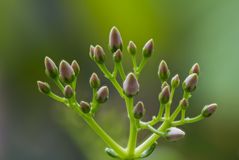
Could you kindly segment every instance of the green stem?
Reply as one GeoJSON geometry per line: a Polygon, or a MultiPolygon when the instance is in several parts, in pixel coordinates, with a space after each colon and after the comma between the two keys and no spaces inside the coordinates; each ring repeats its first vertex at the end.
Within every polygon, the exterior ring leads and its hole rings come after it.
{"type": "Polygon", "coordinates": [[[186,124],[190,123],[194,123],[199,121],[203,119],[204,119],[204,118],[201,114],[197,116],[192,118],[187,118],[183,121],[180,121],[182,120],[172,122],[173,127],[174,126],[178,126],[182,125],[186,123],[186,124]]]}
{"type": "Polygon", "coordinates": [[[104,64],[97,64],[100,69],[104,74],[107,79],[109,79],[116,89],[122,98],[124,98],[124,95],[122,87],[121,87],[114,76],[112,76],[112,75],[108,70],[104,64]]]}
{"type": "Polygon", "coordinates": [[[136,70],[136,76],[138,77],[142,70],[146,64],[148,60],[147,58],[143,57],[143,58],[139,66],[136,70]]]}
{"type": "MultiPolygon", "coordinates": [[[[135,157],[137,157],[141,155],[143,151],[144,151],[150,147],[150,146],[154,144],[154,143],[160,136],[160,135],[153,133],[155,134],[153,134],[139,146],[136,149],[135,153],[135,157]]],[[[162,123],[162,125],[157,129],[159,132],[163,132],[162,133],[166,131],[166,129],[170,127],[171,123],[170,121],[166,120],[162,123]]]]}
{"type": "Polygon", "coordinates": [[[51,92],[47,95],[50,97],[55,100],[59,102],[64,103],[66,102],[66,99],[57,95],[52,92],[51,92]]]}
{"type": "Polygon", "coordinates": [[[133,65],[133,69],[135,74],[137,73],[137,66],[136,57],[137,56],[133,55],[131,57],[133,65]]]}
{"type": "Polygon", "coordinates": [[[134,152],[136,147],[137,139],[137,130],[136,121],[133,114],[133,98],[129,98],[127,97],[125,98],[128,114],[130,122],[130,132],[128,144],[127,148],[127,152],[129,156],[130,157],[134,157],[134,152]]]}
{"type": "Polygon", "coordinates": [[[84,114],[80,109],[79,110],[80,106],[78,103],[76,106],[72,106],[72,107],[76,113],[78,113],[86,122],[97,135],[110,147],[121,157],[124,157],[126,155],[126,151],[116,142],[102,129],[99,125],[90,115],[91,114],[84,114]]]}
{"type": "Polygon", "coordinates": [[[126,76],[121,62],[119,63],[116,64],[116,65],[119,72],[120,76],[122,80],[125,80],[126,76]]]}
{"type": "Polygon", "coordinates": [[[59,78],[58,76],[54,81],[55,81],[56,85],[60,88],[61,92],[64,93],[64,87],[59,78]]]}

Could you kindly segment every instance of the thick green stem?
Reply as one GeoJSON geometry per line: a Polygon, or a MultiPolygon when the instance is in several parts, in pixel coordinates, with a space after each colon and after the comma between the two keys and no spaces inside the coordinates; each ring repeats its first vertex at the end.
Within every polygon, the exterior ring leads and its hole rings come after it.
{"type": "Polygon", "coordinates": [[[130,157],[134,157],[134,152],[136,147],[137,139],[137,130],[136,121],[133,114],[133,98],[130,98],[126,97],[125,99],[127,107],[129,119],[130,121],[130,132],[128,144],[127,148],[127,152],[129,156],[130,157]]]}
{"type": "Polygon", "coordinates": [[[124,157],[126,154],[125,150],[116,142],[102,129],[99,125],[90,115],[91,114],[85,114],[79,109],[80,107],[78,103],[76,106],[72,106],[72,107],[74,110],[76,112],[82,117],[91,128],[91,129],[95,131],[96,134],[101,137],[103,141],[117,153],[120,157],[124,157]]]}

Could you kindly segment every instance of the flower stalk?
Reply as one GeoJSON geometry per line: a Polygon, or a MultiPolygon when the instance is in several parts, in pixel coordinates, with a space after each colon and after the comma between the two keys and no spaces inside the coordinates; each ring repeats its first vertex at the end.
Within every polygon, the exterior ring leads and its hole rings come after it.
{"type": "Polygon", "coordinates": [[[110,94],[107,86],[101,86],[100,79],[96,73],[92,74],[89,81],[90,88],[92,89],[92,100],[88,102],[81,100],[78,104],[76,90],[77,78],[80,72],[80,67],[76,60],[73,60],[71,64],[64,60],[60,61],[59,69],[53,60],[48,57],[45,58],[45,72],[48,77],[52,79],[64,95],[63,97],[56,94],[52,91],[50,86],[47,82],[37,81],[38,88],[40,92],[48,96],[54,100],[64,104],[69,108],[76,112],[79,116],[83,118],[93,131],[106,143],[107,147],[105,151],[110,157],[125,160],[131,160],[148,157],[154,150],[157,145],[157,140],[161,137],[169,141],[177,141],[181,139],[185,136],[185,132],[176,127],[191,123],[194,123],[209,117],[215,112],[218,107],[215,103],[208,105],[206,105],[198,115],[192,118],[186,117],[187,111],[189,108],[189,100],[192,96],[192,92],[197,89],[200,69],[198,62],[194,64],[189,71],[189,74],[182,83],[182,87],[184,92],[182,98],[173,112],[171,108],[175,91],[180,85],[179,75],[177,74],[172,78],[170,83],[167,82],[170,76],[170,71],[166,62],[163,60],[159,63],[158,74],[159,78],[162,84],[160,89],[159,100],[159,110],[151,120],[146,122],[142,120],[145,114],[145,105],[140,101],[134,105],[135,96],[140,92],[140,88],[139,77],[143,69],[153,54],[154,50],[154,43],[152,39],[147,42],[142,49],[142,58],[138,66],[136,56],[137,48],[133,41],[128,42],[127,50],[131,57],[133,68],[131,72],[125,73],[122,61],[124,57],[123,50],[123,43],[121,35],[119,31],[116,27],[113,27],[110,32],[109,37],[109,51],[113,58],[114,66],[114,70],[111,72],[105,64],[105,59],[107,55],[103,48],[99,45],[95,46],[91,45],[89,51],[89,56],[92,61],[94,61],[106,78],[110,81],[117,91],[120,96],[125,102],[130,126],[129,127],[129,135],[128,142],[124,147],[118,143],[104,130],[100,126],[95,120],[94,116],[100,108],[100,106],[107,102],[110,94]],[[138,145],[137,146],[138,132],[145,129],[151,131],[152,133],[145,141],[138,145]],[[118,82],[117,77],[119,75],[123,82],[122,84],[118,82]],[[155,125],[161,122],[161,124],[157,129],[155,125]]]}

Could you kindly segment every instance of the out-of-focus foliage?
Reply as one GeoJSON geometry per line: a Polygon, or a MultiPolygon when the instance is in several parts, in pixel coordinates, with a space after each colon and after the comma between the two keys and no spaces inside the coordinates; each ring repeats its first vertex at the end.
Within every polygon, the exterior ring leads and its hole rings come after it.
{"type": "MultiPolygon", "coordinates": [[[[239,64],[239,23],[238,19],[239,11],[239,0],[209,0],[194,1],[186,0],[178,1],[174,0],[168,1],[155,0],[141,1],[115,0],[88,1],[26,0],[1,0],[0,5],[0,116],[0,159],[7,160],[35,160],[39,159],[50,160],[55,159],[59,160],[72,159],[103,159],[107,157],[103,151],[105,146],[82,121],[75,118],[74,114],[64,109],[59,105],[38,93],[35,80],[46,80],[43,70],[43,60],[46,55],[58,62],[62,59],[71,60],[76,59],[81,66],[78,90],[80,100],[90,100],[91,93],[87,84],[92,71],[100,72],[88,57],[88,51],[90,44],[100,44],[107,48],[108,36],[109,29],[115,25],[120,31],[123,38],[125,49],[129,40],[133,40],[140,50],[148,39],[154,38],[156,48],[153,57],[144,69],[140,79],[141,91],[137,98],[144,101],[147,111],[147,119],[154,114],[158,109],[157,97],[160,89],[160,85],[157,75],[158,64],[162,58],[166,60],[173,74],[179,73],[184,79],[192,64],[198,62],[201,67],[199,86],[191,101],[190,114],[197,114],[206,103],[218,102],[219,108],[215,115],[207,121],[184,127],[187,134],[184,140],[176,143],[168,143],[161,139],[157,152],[147,159],[168,159],[209,160],[213,159],[222,160],[226,159],[235,160],[239,158],[239,149],[237,139],[239,132],[238,122],[239,104],[238,100],[239,90],[239,76],[238,72],[239,64]],[[90,148],[94,151],[89,153],[86,148],[90,148]]],[[[127,121],[124,105],[110,84],[100,75],[103,84],[110,85],[110,101],[101,108],[101,112],[97,117],[110,134],[125,145],[128,132],[127,121]]],[[[124,51],[124,66],[130,69],[129,57],[124,51]]],[[[180,99],[177,95],[182,91],[177,91],[175,102],[180,99]]],[[[140,138],[144,139],[148,134],[141,134],[140,138]]],[[[109,57],[106,64],[111,65],[109,57]]]]}

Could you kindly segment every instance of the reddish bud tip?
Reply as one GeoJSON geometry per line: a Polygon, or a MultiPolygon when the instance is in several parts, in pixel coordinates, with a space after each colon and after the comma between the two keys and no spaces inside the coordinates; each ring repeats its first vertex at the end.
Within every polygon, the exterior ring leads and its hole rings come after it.
{"type": "Polygon", "coordinates": [[[169,86],[165,86],[167,87],[164,87],[159,95],[159,99],[160,103],[165,104],[169,102],[170,96],[170,91],[169,86]]]}
{"type": "Polygon", "coordinates": [[[198,76],[200,72],[200,67],[198,63],[195,63],[192,67],[189,72],[189,74],[196,73],[198,76]]]}
{"type": "Polygon", "coordinates": [[[187,92],[191,92],[195,90],[197,86],[198,80],[198,75],[196,73],[192,73],[194,74],[191,74],[184,80],[183,85],[183,89],[187,92]]]}
{"type": "Polygon", "coordinates": [[[163,59],[160,63],[158,71],[158,75],[161,81],[163,82],[167,80],[169,78],[170,74],[170,69],[169,71],[168,66],[167,64],[163,59]]]}
{"type": "Polygon", "coordinates": [[[119,48],[113,55],[113,60],[117,63],[121,62],[122,58],[122,56],[123,56],[121,51],[119,48]]]}
{"type": "Polygon", "coordinates": [[[145,46],[143,48],[143,56],[146,57],[146,58],[151,56],[153,52],[154,46],[154,44],[153,39],[151,39],[147,42],[146,42],[145,46]]]}
{"type": "Polygon", "coordinates": [[[46,94],[50,93],[51,90],[49,84],[45,82],[39,81],[37,81],[38,88],[41,93],[46,94]]]}
{"type": "Polygon", "coordinates": [[[94,59],[94,46],[92,45],[90,45],[89,52],[89,56],[93,61],[94,59]]]}
{"type": "Polygon", "coordinates": [[[203,108],[201,113],[205,118],[206,116],[206,118],[211,116],[216,110],[218,106],[217,104],[213,103],[214,104],[207,105],[203,108]]]}
{"type": "Polygon", "coordinates": [[[114,26],[113,28],[112,26],[112,28],[109,35],[109,47],[112,53],[113,53],[119,49],[122,51],[123,45],[123,44],[122,40],[121,35],[118,29],[114,26]]]}
{"type": "Polygon", "coordinates": [[[45,71],[47,76],[53,79],[55,79],[58,75],[58,71],[57,67],[54,62],[53,60],[48,57],[45,57],[44,63],[45,65],[45,71]]]}
{"type": "Polygon", "coordinates": [[[184,98],[180,101],[180,103],[179,104],[182,109],[184,109],[188,108],[189,104],[188,100],[184,98]]]}
{"type": "Polygon", "coordinates": [[[64,89],[64,94],[65,98],[69,98],[68,99],[73,97],[74,93],[74,92],[71,86],[70,85],[66,85],[64,89]]]}
{"type": "Polygon", "coordinates": [[[73,69],[69,63],[64,60],[62,60],[59,67],[60,73],[60,77],[62,81],[68,84],[72,83],[73,82],[75,78],[75,74],[73,69]]]}
{"type": "Polygon", "coordinates": [[[169,87],[169,84],[165,81],[164,81],[161,86],[161,90],[162,89],[167,86],[169,87]]]}
{"type": "Polygon", "coordinates": [[[80,108],[84,114],[85,112],[86,114],[90,112],[91,108],[90,104],[84,101],[81,101],[80,104],[80,108]]]}
{"type": "Polygon", "coordinates": [[[105,59],[105,53],[103,49],[100,45],[96,45],[94,49],[94,60],[98,63],[102,63],[100,64],[104,63],[105,59]]]}
{"type": "Polygon", "coordinates": [[[144,116],[145,112],[145,108],[143,102],[139,101],[135,106],[134,109],[133,114],[134,112],[134,116],[136,119],[140,119],[144,116]]]}
{"type": "Polygon", "coordinates": [[[139,85],[138,80],[137,80],[135,75],[133,73],[129,73],[126,78],[124,82],[123,83],[123,89],[125,94],[130,97],[135,96],[139,91],[139,85]]]}
{"type": "Polygon", "coordinates": [[[128,51],[133,57],[136,53],[137,48],[134,42],[132,41],[130,41],[127,48],[128,51]]]}
{"type": "Polygon", "coordinates": [[[74,71],[75,75],[78,75],[80,72],[80,67],[76,60],[74,60],[73,62],[72,60],[71,66],[74,71]]]}
{"type": "Polygon", "coordinates": [[[98,103],[103,103],[107,101],[109,97],[109,90],[107,86],[104,86],[100,88],[97,92],[96,99],[98,103]]]}
{"type": "Polygon", "coordinates": [[[178,74],[177,74],[172,78],[171,83],[172,88],[177,88],[178,87],[180,83],[180,79],[178,74]]]}
{"type": "Polygon", "coordinates": [[[99,88],[100,86],[100,80],[97,74],[96,73],[92,73],[91,77],[90,78],[89,83],[91,88],[99,88]]]}

